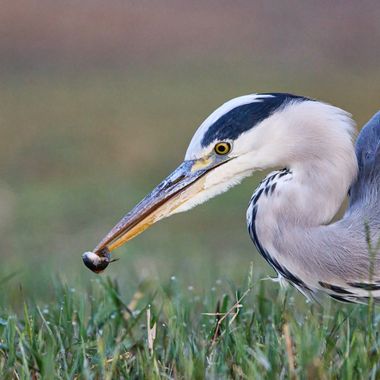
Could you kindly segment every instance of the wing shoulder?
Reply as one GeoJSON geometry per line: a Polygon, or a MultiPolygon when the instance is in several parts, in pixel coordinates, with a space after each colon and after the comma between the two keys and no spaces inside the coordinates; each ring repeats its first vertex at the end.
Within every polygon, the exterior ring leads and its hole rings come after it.
{"type": "Polygon", "coordinates": [[[350,208],[360,204],[372,204],[378,206],[377,201],[378,203],[380,192],[380,111],[374,115],[362,129],[358,136],[355,148],[357,157],[359,170],[357,179],[350,189],[350,208]]]}

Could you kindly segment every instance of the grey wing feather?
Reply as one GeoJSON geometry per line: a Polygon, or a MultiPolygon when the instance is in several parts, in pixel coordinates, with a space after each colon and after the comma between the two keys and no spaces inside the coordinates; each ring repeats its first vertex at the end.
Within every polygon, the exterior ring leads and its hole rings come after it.
{"type": "Polygon", "coordinates": [[[374,115],[362,129],[357,139],[356,146],[356,152],[359,170],[357,179],[350,189],[350,196],[349,211],[353,211],[353,209],[361,208],[369,216],[375,214],[380,215],[380,209],[379,205],[380,197],[380,111],[374,115]]]}

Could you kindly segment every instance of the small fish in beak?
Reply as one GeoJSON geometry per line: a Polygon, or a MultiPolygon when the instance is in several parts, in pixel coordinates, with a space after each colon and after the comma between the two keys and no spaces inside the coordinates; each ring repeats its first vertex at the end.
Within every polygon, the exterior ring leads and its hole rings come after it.
{"type": "Polygon", "coordinates": [[[97,253],[91,252],[87,252],[83,253],[82,258],[83,261],[87,268],[96,273],[100,273],[105,270],[112,261],[111,258],[110,252],[107,247],[104,248],[97,253]]]}

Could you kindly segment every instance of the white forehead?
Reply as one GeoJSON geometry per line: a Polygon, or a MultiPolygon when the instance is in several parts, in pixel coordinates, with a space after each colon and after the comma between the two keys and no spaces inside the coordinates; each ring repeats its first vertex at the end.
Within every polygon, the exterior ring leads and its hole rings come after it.
{"type": "Polygon", "coordinates": [[[210,115],[204,120],[195,133],[190,143],[186,152],[185,159],[192,159],[197,158],[203,155],[208,148],[202,147],[201,142],[205,134],[211,125],[212,125],[220,118],[227,113],[231,111],[235,108],[244,105],[256,102],[260,102],[267,98],[273,97],[273,95],[267,94],[251,94],[234,98],[228,101],[218,108],[210,115]]]}

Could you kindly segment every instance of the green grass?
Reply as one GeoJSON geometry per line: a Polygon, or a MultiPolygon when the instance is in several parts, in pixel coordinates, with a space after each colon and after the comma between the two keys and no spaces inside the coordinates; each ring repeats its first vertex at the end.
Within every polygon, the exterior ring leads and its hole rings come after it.
{"type": "Polygon", "coordinates": [[[165,282],[146,280],[124,294],[117,282],[105,277],[97,277],[86,291],[79,291],[61,283],[56,284],[54,301],[44,305],[25,302],[23,314],[18,316],[9,311],[3,311],[0,320],[0,371],[2,379],[56,378],[69,379],[113,379],[117,378],[198,379],[206,378],[267,379],[281,378],[290,379],[377,379],[380,375],[380,338],[378,332],[380,319],[374,314],[368,319],[368,307],[359,305],[349,306],[335,303],[309,304],[293,290],[281,290],[277,284],[252,278],[252,270],[246,282],[239,286],[227,281],[217,281],[211,289],[199,291],[184,285],[181,280],[173,277],[165,282]]]}

